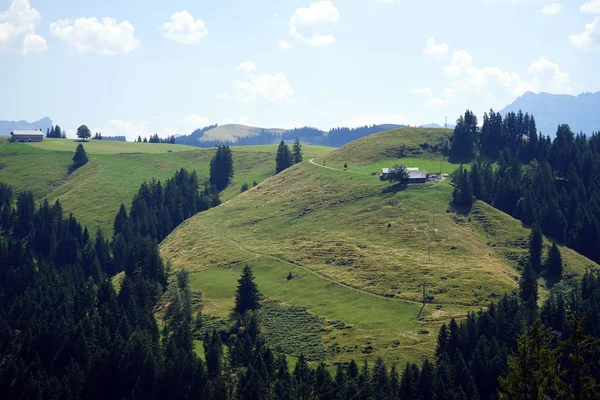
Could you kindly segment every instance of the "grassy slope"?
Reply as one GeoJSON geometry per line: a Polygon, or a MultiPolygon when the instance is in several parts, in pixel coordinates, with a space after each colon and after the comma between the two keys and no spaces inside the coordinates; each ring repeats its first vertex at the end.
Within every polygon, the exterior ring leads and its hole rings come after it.
{"type": "MultiPolygon", "coordinates": [[[[336,151],[332,152],[325,157],[326,165],[336,166],[340,166],[346,163],[353,165],[365,165],[372,164],[384,161],[397,160],[401,146],[404,145],[408,148],[417,148],[422,144],[426,142],[433,145],[443,136],[452,134],[452,130],[417,128],[402,128],[383,132],[361,138],[345,145],[336,151]]],[[[430,158],[428,154],[419,158],[430,158]]]]}
{"type": "MultiPolygon", "coordinates": [[[[98,225],[109,235],[115,215],[121,202],[129,205],[133,196],[143,182],[155,178],[161,180],[169,178],[181,167],[198,172],[201,181],[208,178],[210,160],[214,153],[214,149],[198,149],[190,146],[143,143],[129,143],[113,141],[89,141],[84,143],[90,162],[70,175],[66,173],[78,141],[46,138],[43,143],[0,143],[0,164],[5,166],[0,172],[0,181],[8,182],[18,190],[33,190],[37,199],[46,198],[50,201],[60,200],[66,212],[73,212],[79,220],[90,227],[93,233],[98,225]]],[[[276,145],[264,146],[232,147],[234,159],[235,177],[230,187],[225,190],[221,196],[224,201],[230,199],[239,194],[242,183],[247,183],[252,186],[253,181],[260,182],[274,174],[276,145]]],[[[320,155],[331,149],[317,146],[305,146],[307,154],[320,155]]]]}
{"type": "MultiPolygon", "coordinates": [[[[491,300],[516,289],[519,274],[516,260],[525,251],[522,247],[528,231],[515,220],[484,204],[477,203],[471,219],[448,211],[448,204],[452,189],[447,181],[438,188],[430,184],[410,187],[403,191],[393,191],[376,177],[345,173],[322,168],[305,162],[269,179],[257,187],[216,208],[192,218],[172,234],[162,245],[162,254],[172,262],[175,268],[186,267],[193,273],[195,287],[205,292],[207,314],[226,319],[232,305],[234,290],[241,263],[247,262],[254,267],[259,286],[267,296],[291,305],[302,306],[325,320],[320,344],[326,349],[326,360],[330,362],[354,358],[382,356],[390,361],[414,360],[433,351],[436,334],[417,334],[420,329],[436,330],[440,323],[453,315],[484,306],[491,300]],[[415,321],[419,306],[412,301],[420,301],[423,281],[428,284],[428,293],[441,308],[426,306],[424,322],[415,321]],[[330,321],[341,321],[353,328],[337,330],[330,321]],[[299,277],[288,282],[285,278],[290,271],[299,277]],[[428,261],[428,237],[431,237],[431,262],[428,261]],[[431,225],[431,209],[435,210],[435,226],[431,225]]],[[[356,159],[345,153],[346,146],[325,156],[326,160],[344,159],[358,167],[361,161],[370,163],[367,172],[378,158],[353,149],[356,159]]],[[[590,262],[568,249],[562,249],[568,271],[581,273],[590,262]]],[[[431,159],[414,159],[415,164],[432,163],[431,159]]],[[[418,141],[415,130],[411,130],[409,140],[418,141]]],[[[371,143],[370,149],[380,149],[379,144],[371,143]]]]}

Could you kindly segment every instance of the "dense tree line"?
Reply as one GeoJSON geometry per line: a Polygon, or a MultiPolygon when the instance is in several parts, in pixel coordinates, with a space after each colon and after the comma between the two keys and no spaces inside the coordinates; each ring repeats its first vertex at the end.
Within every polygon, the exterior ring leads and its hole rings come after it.
{"type": "Polygon", "coordinates": [[[175,142],[175,136],[169,136],[165,138],[160,138],[157,133],[153,135],[151,135],[149,139],[145,137],[142,140],[142,136],[138,136],[138,138],[135,142],[142,143],[163,143],[174,144],[175,142]]]}
{"type": "Polygon", "coordinates": [[[113,141],[121,141],[126,142],[126,137],[124,136],[102,136],[102,140],[113,141]]]}
{"type": "Polygon", "coordinates": [[[61,129],[59,125],[55,125],[57,126],[51,126],[51,128],[48,128],[46,132],[46,137],[49,138],[59,138],[65,139],[66,137],[66,132],[62,130],[61,129]]]}
{"type": "Polygon", "coordinates": [[[154,179],[149,183],[143,183],[138,192],[134,197],[129,213],[123,203],[115,218],[113,226],[113,236],[111,246],[113,257],[111,275],[124,270],[128,267],[135,268],[136,263],[141,262],[148,265],[144,276],[164,283],[165,278],[162,261],[158,255],[158,244],[182,222],[197,213],[216,206],[220,203],[218,192],[214,186],[205,185],[203,191],[199,192],[199,185],[197,175],[195,171],[191,173],[182,168],[174,176],[163,183],[154,179]]]}
{"type": "MultiPolygon", "coordinates": [[[[537,136],[534,117],[520,113],[510,113],[504,118],[492,111],[484,116],[483,124],[475,139],[468,147],[474,146],[477,158],[471,166],[471,170],[456,186],[461,191],[471,191],[475,198],[482,200],[530,225],[538,223],[543,233],[559,243],[565,244],[594,261],[600,261],[600,249],[597,245],[600,239],[600,141],[600,135],[596,133],[588,137],[583,134],[575,135],[566,124],[559,126],[553,141],[549,137],[537,136]]],[[[465,129],[459,127],[462,123],[459,118],[455,134],[465,129]]],[[[458,203],[468,203],[466,197],[458,203]]]]}

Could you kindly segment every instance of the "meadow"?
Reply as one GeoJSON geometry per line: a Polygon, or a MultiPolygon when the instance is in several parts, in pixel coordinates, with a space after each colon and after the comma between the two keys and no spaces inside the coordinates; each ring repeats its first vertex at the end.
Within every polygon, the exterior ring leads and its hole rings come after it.
{"type": "MultiPolygon", "coordinates": [[[[483,308],[503,295],[517,291],[521,260],[525,257],[529,230],[518,221],[483,203],[476,202],[470,215],[462,215],[450,206],[452,187],[450,181],[400,187],[381,182],[377,176],[352,174],[320,167],[321,160],[346,159],[349,165],[348,171],[369,171],[399,161],[435,172],[440,160],[412,158],[405,159],[389,158],[374,162],[369,154],[361,154],[354,161],[347,152],[348,145],[316,158],[317,165],[305,162],[269,179],[221,206],[198,215],[185,222],[162,243],[161,252],[174,268],[187,268],[193,275],[193,287],[203,292],[206,313],[226,321],[233,304],[233,296],[240,266],[247,263],[253,267],[259,286],[268,299],[288,306],[299,307],[323,320],[323,333],[318,346],[312,327],[304,333],[320,349],[325,349],[325,361],[329,363],[360,358],[373,359],[379,355],[393,363],[431,355],[435,340],[433,333],[453,315],[464,317],[467,311],[483,308]],[[426,287],[428,299],[423,321],[416,320],[422,299],[423,283],[426,287]],[[289,271],[303,279],[286,281],[289,271]],[[330,327],[336,324],[353,328],[337,330],[330,327]]],[[[569,249],[561,248],[568,275],[580,275],[593,263],[569,249]]],[[[263,317],[265,327],[276,326],[277,315],[266,313],[263,317]]],[[[459,166],[442,162],[443,171],[449,173],[459,166]]],[[[302,332],[303,323],[296,323],[293,329],[302,332]]],[[[542,297],[548,292],[542,285],[542,297]]],[[[294,347],[288,342],[283,348],[294,347]]]]}
{"type": "MultiPolygon", "coordinates": [[[[88,164],[68,175],[68,169],[76,147],[81,141],[65,139],[45,139],[40,143],[16,143],[0,142],[0,180],[9,183],[18,190],[32,190],[36,199],[54,201],[59,198],[66,212],[73,212],[81,222],[89,228],[93,234],[98,226],[110,237],[114,218],[122,202],[128,206],[142,183],[153,178],[164,180],[171,177],[180,168],[197,171],[200,181],[207,180],[209,176],[209,164],[215,150],[180,145],[91,140],[83,143],[90,160],[88,164]]],[[[227,201],[240,193],[241,186],[246,182],[251,188],[254,182],[261,182],[274,174],[277,145],[232,147],[235,175],[231,184],[221,195],[222,201],[227,201]]],[[[305,154],[320,156],[332,149],[324,147],[306,145],[305,154]]]]}

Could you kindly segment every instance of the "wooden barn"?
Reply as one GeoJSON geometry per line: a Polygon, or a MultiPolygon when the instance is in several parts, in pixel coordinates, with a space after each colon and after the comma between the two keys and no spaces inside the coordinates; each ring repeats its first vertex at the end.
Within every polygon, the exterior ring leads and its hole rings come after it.
{"type": "Polygon", "coordinates": [[[14,130],[11,134],[12,138],[11,139],[12,142],[42,142],[44,137],[43,131],[31,130],[14,130]]]}

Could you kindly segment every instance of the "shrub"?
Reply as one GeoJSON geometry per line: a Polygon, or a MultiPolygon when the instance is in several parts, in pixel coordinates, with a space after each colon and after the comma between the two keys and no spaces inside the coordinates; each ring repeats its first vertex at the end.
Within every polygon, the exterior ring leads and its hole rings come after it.
{"type": "Polygon", "coordinates": [[[241,191],[242,193],[248,190],[249,188],[249,187],[248,183],[244,183],[241,187],[241,191]]]}

